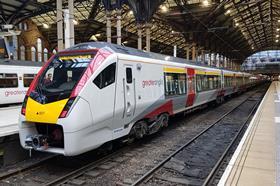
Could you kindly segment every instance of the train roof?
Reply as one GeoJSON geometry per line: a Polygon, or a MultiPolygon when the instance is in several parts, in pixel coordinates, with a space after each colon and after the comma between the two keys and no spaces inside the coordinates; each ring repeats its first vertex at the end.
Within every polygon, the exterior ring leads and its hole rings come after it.
{"type": "Polygon", "coordinates": [[[35,67],[39,67],[43,66],[43,63],[41,62],[26,61],[20,60],[16,60],[4,59],[0,59],[0,65],[4,65],[17,66],[26,66],[35,67]]]}
{"type": "MultiPolygon", "coordinates": [[[[133,48],[115,44],[104,42],[88,42],[84,43],[81,43],[67,49],[66,50],[66,51],[79,49],[82,50],[84,49],[105,48],[113,53],[118,53],[132,55],[142,57],[150,58],[154,59],[167,61],[174,62],[191,65],[198,66],[215,69],[219,70],[223,70],[223,69],[215,67],[210,67],[204,64],[194,61],[190,61],[192,60],[187,61],[186,59],[170,56],[165,55],[151,52],[147,52],[142,50],[140,50],[133,48]]],[[[229,70],[232,72],[237,72],[239,71],[235,71],[229,70]]]]}

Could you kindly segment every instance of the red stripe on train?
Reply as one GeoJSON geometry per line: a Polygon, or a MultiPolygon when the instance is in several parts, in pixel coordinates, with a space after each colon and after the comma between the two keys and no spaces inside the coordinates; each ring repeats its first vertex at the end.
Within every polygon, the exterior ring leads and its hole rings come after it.
{"type": "Polygon", "coordinates": [[[188,67],[187,72],[188,87],[187,90],[188,90],[187,97],[186,107],[192,106],[194,104],[195,96],[195,87],[194,83],[195,71],[194,69],[189,68],[188,67]]]}
{"type": "Polygon", "coordinates": [[[170,100],[168,101],[148,114],[144,117],[147,118],[152,118],[157,116],[162,113],[169,113],[169,115],[172,115],[173,113],[173,104],[172,100],[170,100]]]}

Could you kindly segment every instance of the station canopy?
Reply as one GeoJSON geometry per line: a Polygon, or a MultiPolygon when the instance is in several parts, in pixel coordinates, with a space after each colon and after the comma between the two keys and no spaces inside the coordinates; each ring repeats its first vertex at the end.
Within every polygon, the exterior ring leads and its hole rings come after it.
{"type": "MultiPolygon", "coordinates": [[[[173,46],[176,45],[178,49],[178,56],[185,57],[185,51],[194,45],[200,49],[209,52],[215,52],[236,60],[242,61],[252,54],[259,51],[280,48],[280,4],[278,0],[201,0],[121,0],[122,14],[122,41],[124,45],[137,48],[137,22],[143,26],[147,25],[151,27],[151,51],[171,55],[173,52],[173,46]],[[135,9],[135,6],[142,5],[146,9],[135,9]],[[150,17],[141,18],[142,15],[151,15],[150,17]]],[[[56,0],[0,0],[0,25],[7,24],[18,24],[27,19],[32,19],[37,25],[43,34],[49,41],[51,46],[55,47],[57,41],[56,30],[56,0]]],[[[103,1],[99,0],[74,0],[75,38],[76,43],[92,40],[106,41],[106,13],[103,1]]],[[[67,8],[68,3],[67,0],[63,0],[63,8],[67,8]]],[[[112,9],[112,16],[116,18],[116,11],[112,9]]],[[[112,26],[116,26],[116,19],[112,19],[112,26]]],[[[116,35],[116,29],[112,29],[112,36],[116,35]]],[[[111,2],[118,2],[118,0],[111,0],[111,2]]]]}

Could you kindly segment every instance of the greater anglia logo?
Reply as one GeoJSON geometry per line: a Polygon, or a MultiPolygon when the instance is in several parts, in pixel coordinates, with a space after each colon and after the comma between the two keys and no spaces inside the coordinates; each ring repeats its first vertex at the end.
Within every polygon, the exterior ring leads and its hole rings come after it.
{"type": "Polygon", "coordinates": [[[20,95],[24,94],[25,95],[27,91],[23,90],[25,91],[16,90],[14,91],[5,91],[5,96],[7,97],[11,96],[20,95]]]}
{"type": "Polygon", "coordinates": [[[163,84],[163,80],[143,80],[142,83],[142,87],[144,88],[152,86],[161,86],[163,84]]]}

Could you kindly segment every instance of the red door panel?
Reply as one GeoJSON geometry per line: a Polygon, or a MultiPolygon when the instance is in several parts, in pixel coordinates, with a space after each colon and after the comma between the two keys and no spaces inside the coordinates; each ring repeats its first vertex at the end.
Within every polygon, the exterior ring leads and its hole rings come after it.
{"type": "Polygon", "coordinates": [[[187,71],[187,78],[188,84],[187,101],[186,106],[188,107],[193,105],[194,104],[195,96],[195,78],[194,80],[195,74],[195,70],[190,68],[188,68],[187,71]]]}

